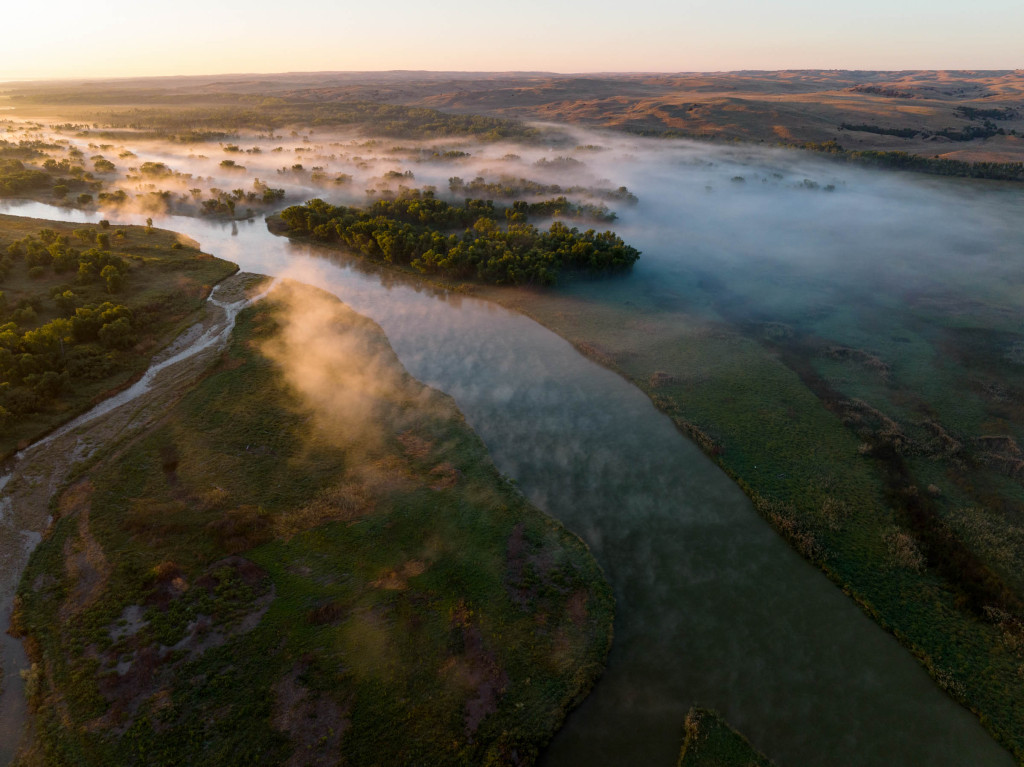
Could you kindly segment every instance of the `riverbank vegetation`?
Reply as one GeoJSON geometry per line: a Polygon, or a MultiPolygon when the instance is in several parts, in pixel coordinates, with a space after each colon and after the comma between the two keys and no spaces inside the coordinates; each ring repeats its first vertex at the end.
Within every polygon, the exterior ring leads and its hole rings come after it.
{"type": "Polygon", "coordinates": [[[822,143],[804,143],[799,148],[828,156],[835,159],[863,166],[909,171],[943,176],[1020,182],[1024,181],[1024,162],[975,162],[939,157],[929,157],[902,151],[861,151],[844,149],[836,140],[822,143]]]}
{"type": "Polygon", "coordinates": [[[638,203],[639,199],[624,186],[616,188],[576,185],[565,187],[558,184],[550,184],[515,176],[502,175],[496,180],[489,181],[480,175],[467,182],[460,177],[450,177],[448,186],[452,194],[462,197],[467,197],[512,199],[553,195],[578,195],[633,205],[638,203]]]}
{"type": "Polygon", "coordinates": [[[748,741],[728,724],[717,712],[696,707],[688,712],[685,722],[685,737],[677,767],[772,767],[772,762],[754,749],[748,741]]]}
{"type": "Polygon", "coordinates": [[[379,328],[313,288],[287,285],[242,314],[220,364],[152,429],[85,468],[54,502],[55,519],[23,577],[14,621],[34,662],[27,682],[37,738],[20,765],[531,764],[570,708],[581,700],[602,670],[611,639],[612,600],[603,575],[581,541],[533,507],[500,475],[450,399],[407,376],[379,328]]]}
{"type": "Polygon", "coordinates": [[[6,454],[87,409],[143,371],[154,353],[163,347],[194,318],[212,285],[235,270],[231,264],[203,253],[173,233],[145,227],[112,226],[106,221],[93,225],[75,225],[0,215],[0,454],[6,454]]]}
{"type": "Polygon", "coordinates": [[[629,270],[639,257],[639,251],[627,245],[612,232],[579,231],[556,220],[545,232],[528,223],[531,217],[548,218],[566,212],[572,216],[585,215],[590,207],[561,198],[542,202],[517,201],[504,208],[488,200],[466,199],[461,206],[436,198],[431,191],[406,190],[394,200],[379,200],[364,209],[332,206],[319,199],[285,209],[279,216],[290,236],[306,236],[321,242],[337,242],[372,260],[411,267],[423,273],[458,279],[472,279],[495,284],[555,284],[562,272],[574,270],[598,275],[629,270]]]}

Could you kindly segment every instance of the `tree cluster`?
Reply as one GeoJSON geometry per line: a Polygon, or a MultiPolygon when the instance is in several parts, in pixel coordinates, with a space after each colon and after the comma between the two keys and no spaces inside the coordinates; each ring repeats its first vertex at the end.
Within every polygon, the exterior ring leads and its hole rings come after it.
{"type": "Polygon", "coordinates": [[[379,200],[364,209],[330,205],[319,199],[283,210],[280,217],[292,234],[309,236],[321,241],[342,243],[357,253],[372,260],[410,266],[422,272],[460,279],[475,279],[494,284],[554,284],[565,269],[600,274],[629,270],[639,257],[639,251],[625,244],[614,232],[580,231],[556,220],[545,232],[526,222],[532,203],[518,201],[509,207],[497,208],[491,200],[467,199],[460,206],[435,198],[430,191],[406,190],[395,200],[379,200]]]}
{"type": "Polygon", "coordinates": [[[970,162],[938,157],[932,158],[901,151],[862,151],[846,150],[834,140],[822,143],[804,143],[801,148],[829,155],[835,158],[862,165],[899,169],[945,176],[977,178],[1011,181],[1024,181],[1024,162],[970,162]]]}
{"type": "MultiPolygon", "coordinates": [[[[271,99],[255,105],[244,103],[252,99],[240,96],[238,104],[218,107],[196,108],[135,108],[103,116],[103,121],[113,127],[152,132],[153,137],[181,141],[222,140],[241,130],[268,131],[292,125],[357,127],[367,135],[413,138],[435,138],[470,135],[486,141],[537,139],[541,132],[514,120],[478,115],[451,114],[427,108],[367,102],[350,102],[316,103],[271,99]]],[[[221,94],[220,102],[231,101],[230,94],[221,94]]]]}
{"type": "Polygon", "coordinates": [[[449,189],[454,194],[462,196],[478,196],[492,198],[512,199],[528,196],[559,195],[584,195],[589,197],[625,203],[631,205],[637,204],[639,199],[624,186],[618,188],[573,186],[563,187],[557,184],[547,184],[526,178],[503,175],[496,181],[487,181],[483,176],[478,176],[468,182],[459,177],[449,177],[449,189]]]}
{"type": "MultiPolygon", "coordinates": [[[[114,354],[135,344],[136,332],[132,314],[127,307],[108,301],[87,303],[74,285],[66,284],[52,288],[47,302],[41,293],[30,294],[9,306],[5,294],[0,291],[0,427],[15,417],[43,410],[68,391],[75,381],[99,380],[109,375],[119,364],[114,354]],[[40,326],[38,317],[45,312],[59,315],[40,326]]],[[[123,289],[128,266],[120,256],[93,247],[81,252],[69,245],[67,236],[46,229],[11,243],[0,258],[0,280],[6,280],[13,268],[27,268],[28,276],[38,278],[50,270],[57,273],[74,273],[77,285],[103,282],[108,293],[117,293],[123,289]]],[[[102,238],[109,242],[108,233],[83,229],[74,231],[74,236],[84,242],[102,238]]]]}
{"type": "Polygon", "coordinates": [[[46,173],[37,169],[25,166],[21,161],[14,159],[0,159],[0,196],[16,196],[36,190],[43,189],[50,185],[50,176],[46,173]]]}

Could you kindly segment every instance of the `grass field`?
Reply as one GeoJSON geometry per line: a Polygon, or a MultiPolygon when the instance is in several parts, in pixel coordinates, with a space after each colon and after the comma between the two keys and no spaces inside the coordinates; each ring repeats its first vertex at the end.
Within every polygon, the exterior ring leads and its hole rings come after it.
{"type": "Polygon", "coordinates": [[[37,738],[21,764],[454,764],[528,764],[601,672],[611,639],[612,599],[598,566],[580,541],[533,507],[502,479],[451,401],[406,375],[379,328],[314,289],[291,287],[244,311],[219,366],[149,431],[84,469],[54,502],[55,521],[23,577],[16,620],[33,660],[29,689],[37,738]]]}

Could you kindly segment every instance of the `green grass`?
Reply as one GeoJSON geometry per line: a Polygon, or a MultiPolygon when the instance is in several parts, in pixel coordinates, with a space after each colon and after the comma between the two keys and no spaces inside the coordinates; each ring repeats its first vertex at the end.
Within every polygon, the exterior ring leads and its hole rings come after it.
{"type": "Polygon", "coordinates": [[[39,327],[62,315],[50,293],[59,286],[74,293],[80,306],[98,304],[108,301],[125,305],[131,310],[137,339],[129,349],[110,349],[103,351],[107,374],[88,378],[71,378],[65,390],[40,411],[20,414],[0,430],[0,455],[7,455],[77,415],[125,385],[148,367],[150,358],[199,317],[200,309],[212,286],[237,269],[233,264],[200,252],[195,244],[172,232],[143,227],[112,225],[108,230],[96,225],[76,225],[0,214],[0,254],[12,242],[48,229],[67,235],[70,245],[84,250],[94,245],[72,235],[76,229],[111,234],[112,252],[128,261],[129,269],[122,292],[107,294],[103,280],[84,285],[78,282],[74,273],[58,274],[48,267],[40,277],[30,277],[24,260],[18,258],[0,286],[9,309],[22,300],[39,298],[42,309],[33,320],[22,324],[21,330],[39,327]],[[123,239],[112,235],[118,229],[127,233],[123,239]]]}
{"type": "Polygon", "coordinates": [[[744,737],[730,726],[717,712],[695,707],[688,712],[685,723],[685,737],[677,767],[771,767],[772,762],[754,749],[744,737]]]}
{"type": "MultiPolygon", "coordinates": [[[[378,327],[335,303],[334,326],[353,344],[348,361],[380,382],[361,403],[373,414],[357,429],[323,427],[309,403],[262,351],[282,335],[283,303],[268,300],[242,313],[228,349],[219,365],[153,429],[88,470],[54,503],[57,520],[34,554],[20,587],[16,624],[26,635],[34,672],[29,684],[37,742],[24,764],[269,765],[288,764],[529,764],[600,674],[611,641],[612,597],[596,563],[578,538],[531,506],[500,475],[450,399],[407,376],[378,327]]],[[[332,391],[347,391],[343,376],[332,391]]]]}

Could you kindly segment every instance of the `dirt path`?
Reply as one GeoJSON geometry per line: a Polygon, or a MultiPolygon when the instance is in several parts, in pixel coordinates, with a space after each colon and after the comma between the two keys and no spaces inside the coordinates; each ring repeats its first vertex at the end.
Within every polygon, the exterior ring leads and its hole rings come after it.
{"type": "MultiPolygon", "coordinates": [[[[20,452],[0,468],[0,630],[7,631],[15,590],[30,555],[50,521],[50,501],[75,464],[151,425],[201,377],[226,343],[238,311],[261,296],[246,297],[256,278],[253,274],[239,273],[219,284],[204,307],[201,319],[154,358],[142,380],[20,452]]],[[[0,766],[9,763],[18,747],[26,719],[24,684],[19,672],[29,665],[20,642],[4,633],[0,639],[0,766]]]]}

